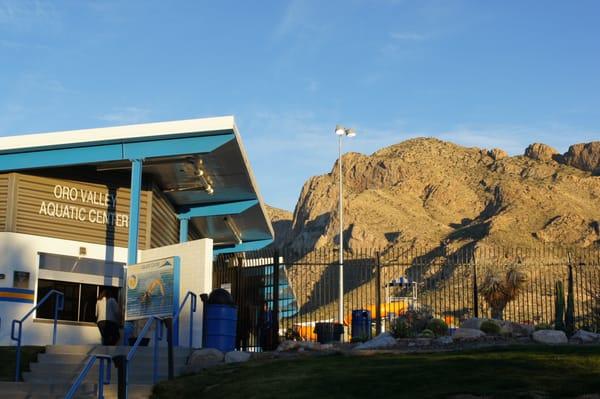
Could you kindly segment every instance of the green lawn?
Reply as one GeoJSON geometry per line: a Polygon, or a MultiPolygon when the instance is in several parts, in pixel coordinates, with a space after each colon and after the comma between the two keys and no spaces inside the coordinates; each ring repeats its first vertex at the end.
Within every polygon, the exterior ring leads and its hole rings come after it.
{"type": "Polygon", "coordinates": [[[438,398],[461,394],[469,394],[498,398],[561,398],[600,392],[600,347],[570,346],[551,347],[541,346],[519,346],[499,349],[474,350],[466,352],[361,356],[346,356],[338,355],[308,358],[250,362],[242,365],[220,367],[208,370],[202,374],[182,377],[170,382],[161,383],[154,388],[153,398],[241,398],[245,399],[260,398],[355,398],[368,399],[391,398],[438,398]]]}
{"type": "MultiPolygon", "coordinates": [[[[14,381],[15,370],[16,352],[15,347],[0,347],[0,381],[14,381]]],[[[37,358],[37,354],[43,351],[44,347],[29,346],[21,347],[21,371],[29,371],[29,362],[35,362],[37,358]]]]}

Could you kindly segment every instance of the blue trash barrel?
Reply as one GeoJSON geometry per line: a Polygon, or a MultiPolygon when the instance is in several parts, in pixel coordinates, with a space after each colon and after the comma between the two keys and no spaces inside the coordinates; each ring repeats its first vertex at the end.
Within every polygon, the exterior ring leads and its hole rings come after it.
{"type": "Polygon", "coordinates": [[[233,351],[235,348],[237,317],[237,307],[234,305],[212,304],[207,304],[205,308],[205,324],[204,328],[205,340],[205,347],[210,348],[215,348],[223,352],[233,351]]]}
{"type": "Polygon", "coordinates": [[[371,339],[371,312],[368,310],[352,310],[352,342],[365,341],[371,339]]]}

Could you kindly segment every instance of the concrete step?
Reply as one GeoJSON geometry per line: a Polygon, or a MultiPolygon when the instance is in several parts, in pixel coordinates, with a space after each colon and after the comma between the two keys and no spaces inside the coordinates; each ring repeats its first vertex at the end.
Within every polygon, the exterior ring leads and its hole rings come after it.
{"type": "MultiPolygon", "coordinates": [[[[50,399],[63,398],[66,393],[89,359],[90,354],[105,354],[110,355],[127,354],[131,348],[127,346],[110,347],[97,345],[59,345],[46,347],[46,353],[38,354],[38,362],[30,363],[31,371],[22,373],[25,382],[19,383],[0,382],[0,399],[9,398],[13,399],[30,398],[50,399]]],[[[151,393],[153,384],[152,368],[154,347],[139,347],[132,362],[129,366],[129,399],[148,398],[151,393]]],[[[99,367],[100,363],[96,362],[84,380],[77,394],[77,398],[95,398],[97,394],[97,386],[99,367]]],[[[175,375],[180,375],[184,370],[190,350],[186,348],[174,348],[174,367],[175,375]]],[[[165,345],[159,349],[159,380],[166,380],[168,376],[168,349],[165,345]]],[[[110,399],[118,397],[116,392],[118,381],[116,368],[111,364],[111,379],[110,384],[105,385],[105,397],[110,399]]]]}
{"type": "MultiPolygon", "coordinates": [[[[122,355],[128,353],[132,347],[128,346],[113,346],[91,345],[56,345],[52,346],[46,346],[45,354],[78,354],[82,355],[97,354],[122,355]]],[[[145,346],[147,347],[139,346],[136,351],[136,355],[147,354],[152,354],[153,350],[153,346],[145,346]]],[[[190,351],[189,347],[174,347],[172,351],[176,354],[188,355],[190,351]]],[[[160,347],[159,351],[167,353],[167,346],[165,345],[160,347]]]]}
{"type": "MultiPolygon", "coordinates": [[[[46,362],[30,363],[30,369],[32,373],[36,373],[45,374],[58,372],[63,373],[72,373],[76,376],[83,368],[87,361],[83,360],[79,362],[46,362]]],[[[131,372],[142,368],[152,370],[153,366],[152,361],[146,362],[145,363],[135,360],[129,365],[131,372]]],[[[174,361],[174,371],[182,371],[185,366],[185,361],[174,361]]],[[[158,363],[158,370],[166,372],[168,371],[168,363],[166,358],[164,361],[158,363]]],[[[90,373],[98,374],[99,368],[99,364],[97,360],[92,367],[90,373]]],[[[111,363],[111,372],[116,373],[118,369],[111,363]]]]}
{"type": "MultiPolygon", "coordinates": [[[[78,374],[78,372],[75,373],[68,371],[63,372],[58,370],[53,372],[46,371],[42,372],[24,372],[22,377],[25,382],[42,384],[45,383],[62,383],[71,386],[78,374]]],[[[135,384],[153,384],[153,377],[152,370],[136,369],[130,369],[128,376],[129,382],[135,384]]],[[[99,373],[90,371],[86,376],[84,382],[94,383],[98,381],[99,373]]],[[[158,380],[160,381],[168,379],[168,373],[165,369],[158,372],[158,380]]],[[[118,381],[116,372],[112,372],[111,375],[110,385],[116,385],[118,381]]],[[[182,368],[175,368],[175,376],[179,375],[183,372],[182,368]]]]}
{"type": "MultiPolygon", "coordinates": [[[[63,399],[70,387],[63,384],[44,384],[28,383],[0,382],[0,399],[27,399],[31,398],[40,399],[63,399]]],[[[139,384],[131,384],[128,389],[128,397],[131,399],[147,399],[150,395],[152,391],[152,385],[148,384],[141,385],[139,384]]],[[[77,391],[76,398],[97,398],[97,384],[83,383],[77,391]]],[[[117,398],[117,385],[106,385],[104,388],[104,394],[106,399],[110,399],[117,398]]]]}
{"type": "MultiPolygon", "coordinates": [[[[38,355],[38,363],[59,364],[83,364],[89,359],[89,355],[73,354],[54,354],[42,353],[38,355]]],[[[133,364],[142,363],[140,364],[152,363],[154,358],[153,354],[136,352],[132,361],[133,364]]],[[[174,353],[173,359],[175,363],[185,363],[188,357],[188,353],[174,353]]],[[[158,360],[159,364],[168,362],[168,354],[164,351],[159,353],[158,360]]]]}

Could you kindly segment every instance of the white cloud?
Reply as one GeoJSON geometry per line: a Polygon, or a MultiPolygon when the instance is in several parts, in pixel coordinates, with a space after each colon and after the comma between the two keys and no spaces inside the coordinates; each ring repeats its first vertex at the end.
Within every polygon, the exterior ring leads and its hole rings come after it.
{"type": "Polygon", "coordinates": [[[17,30],[22,31],[35,30],[38,32],[47,28],[55,28],[60,26],[60,15],[51,2],[35,0],[0,0],[0,28],[17,30]]]}
{"type": "Polygon", "coordinates": [[[402,41],[420,41],[425,40],[431,37],[430,35],[412,32],[393,32],[389,35],[395,40],[402,41]]]}
{"type": "Polygon", "coordinates": [[[274,35],[277,38],[283,38],[307,22],[308,9],[308,5],[306,1],[292,0],[286,8],[282,18],[275,28],[274,35]]]}
{"type": "Polygon", "coordinates": [[[527,146],[535,142],[542,142],[555,148],[560,152],[565,152],[571,144],[582,142],[589,142],[600,136],[600,133],[562,124],[545,123],[543,124],[522,125],[512,124],[484,125],[460,125],[455,128],[436,134],[429,135],[461,145],[491,149],[492,148],[500,148],[512,155],[522,155],[527,146]]]}
{"type": "Polygon", "coordinates": [[[97,118],[107,122],[113,123],[122,124],[130,124],[143,122],[147,121],[147,120],[151,112],[147,109],[136,107],[125,107],[123,108],[115,109],[112,111],[102,115],[97,118]]]}

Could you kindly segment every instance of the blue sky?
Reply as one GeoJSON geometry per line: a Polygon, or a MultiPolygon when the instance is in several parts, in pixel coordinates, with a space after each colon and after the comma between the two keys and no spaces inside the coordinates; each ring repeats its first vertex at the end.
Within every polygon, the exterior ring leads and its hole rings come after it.
{"type": "Polygon", "coordinates": [[[520,154],[530,142],[542,141],[564,152],[569,144],[600,139],[600,1],[491,1],[431,0],[261,1],[56,1],[0,0],[0,135],[6,135],[234,114],[265,200],[271,205],[293,210],[302,185],[309,176],[329,172],[337,156],[337,143],[333,131],[336,122],[355,127],[360,135],[346,142],[345,149],[367,153],[414,136],[432,136],[471,146],[503,148],[512,154],[520,154]]]}

